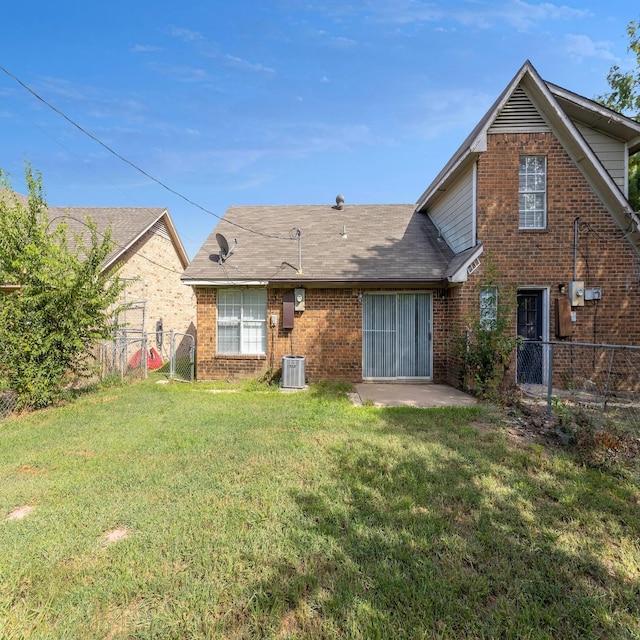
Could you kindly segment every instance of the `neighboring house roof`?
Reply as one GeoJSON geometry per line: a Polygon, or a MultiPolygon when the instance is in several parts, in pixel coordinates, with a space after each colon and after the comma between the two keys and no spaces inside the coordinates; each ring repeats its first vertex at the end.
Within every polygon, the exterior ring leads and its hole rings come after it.
{"type": "Polygon", "coordinates": [[[107,229],[111,228],[111,239],[115,246],[104,262],[104,269],[111,268],[145,233],[154,228],[160,230],[163,223],[168,233],[183,267],[187,267],[189,263],[188,257],[171,219],[169,212],[164,208],[96,207],[48,207],[48,213],[50,221],[64,223],[67,227],[70,237],[80,233],[85,239],[89,237],[89,230],[87,224],[87,217],[95,223],[98,233],[103,234],[107,229]]]}
{"type": "MultiPolygon", "coordinates": [[[[163,233],[163,225],[174,246],[183,268],[188,266],[189,260],[167,208],[95,207],[55,207],[47,206],[47,212],[52,229],[55,223],[64,223],[67,227],[69,239],[73,242],[73,237],[79,234],[88,240],[89,234],[87,218],[91,219],[95,224],[99,234],[104,234],[109,227],[111,230],[111,239],[115,246],[104,262],[104,269],[110,268],[151,228],[163,233]]],[[[21,194],[0,187],[0,198],[9,204],[16,202],[23,206],[28,206],[28,198],[21,194]]]]}
{"type": "Polygon", "coordinates": [[[630,153],[640,150],[640,123],[619,114],[595,102],[544,81],[528,60],[422,195],[417,202],[417,210],[426,212],[432,202],[436,199],[486,150],[488,131],[518,87],[523,87],[540,115],[564,147],[567,153],[583,174],[621,229],[625,231],[636,250],[640,254],[640,234],[638,227],[640,220],[616,183],[578,129],[574,120],[596,128],[625,142],[630,153]]]}
{"type": "Polygon", "coordinates": [[[25,207],[28,203],[28,198],[16,192],[8,190],[8,189],[0,185],[0,200],[3,200],[5,203],[10,205],[16,202],[25,207]]]}
{"type": "Polygon", "coordinates": [[[183,275],[183,282],[192,285],[211,285],[289,283],[331,283],[335,284],[421,282],[441,283],[445,281],[445,273],[453,255],[446,243],[438,239],[438,231],[428,217],[415,211],[415,205],[346,205],[340,210],[331,205],[230,207],[183,275]],[[219,263],[220,250],[215,233],[223,233],[232,252],[224,262],[219,263]],[[295,230],[301,230],[299,242],[295,230]]]}

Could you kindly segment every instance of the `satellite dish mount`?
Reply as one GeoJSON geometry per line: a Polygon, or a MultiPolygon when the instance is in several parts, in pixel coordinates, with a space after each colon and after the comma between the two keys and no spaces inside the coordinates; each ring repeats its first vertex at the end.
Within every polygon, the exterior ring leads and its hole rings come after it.
{"type": "Polygon", "coordinates": [[[227,240],[224,235],[220,233],[216,233],[216,240],[218,244],[219,248],[219,256],[218,263],[221,264],[233,253],[237,244],[237,239],[234,239],[234,245],[230,248],[227,240]]]}

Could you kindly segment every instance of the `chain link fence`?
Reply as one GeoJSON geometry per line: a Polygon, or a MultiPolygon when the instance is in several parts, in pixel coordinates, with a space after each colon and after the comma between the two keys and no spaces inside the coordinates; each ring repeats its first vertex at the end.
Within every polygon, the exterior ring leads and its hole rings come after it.
{"type": "Polygon", "coordinates": [[[574,440],[577,445],[613,458],[622,451],[635,457],[640,450],[640,347],[617,345],[565,342],[527,341],[518,347],[516,364],[518,385],[530,402],[546,406],[547,420],[553,419],[558,428],[558,433],[574,440]]]}
{"type": "Polygon", "coordinates": [[[0,420],[1,420],[10,414],[15,408],[18,398],[16,393],[6,388],[2,380],[0,378],[0,420]]]}
{"type": "MultiPolygon", "coordinates": [[[[151,375],[168,379],[191,382],[195,380],[195,336],[188,334],[171,331],[157,332],[149,339],[146,333],[132,330],[122,330],[113,339],[103,341],[97,348],[98,374],[100,379],[105,380],[112,378],[123,380],[145,379],[151,375]]],[[[0,370],[0,420],[10,415],[16,407],[18,395],[10,389],[0,370]]]]}
{"type": "Polygon", "coordinates": [[[157,331],[150,337],[145,333],[137,334],[130,332],[121,332],[112,340],[104,341],[101,353],[101,367],[103,379],[114,376],[124,379],[146,378],[152,374],[170,379],[192,382],[195,378],[195,339],[194,335],[168,331],[157,331]]]}
{"type": "Polygon", "coordinates": [[[121,380],[146,378],[148,358],[143,356],[147,351],[147,339],[145,334],[121,331],[113,339],[103,341],[100,353],[101,377],[104,380],[115,376],[121,380]]]}
{"type": "Polygon", "coordinates": [[[163,362],[162,366],[158,368],[158,373],[163,374],[170,379],[192,382],[195,378],[195,337],[190,334],[171,331],[156,331],[152,338],[153,346],[163,362]]]}

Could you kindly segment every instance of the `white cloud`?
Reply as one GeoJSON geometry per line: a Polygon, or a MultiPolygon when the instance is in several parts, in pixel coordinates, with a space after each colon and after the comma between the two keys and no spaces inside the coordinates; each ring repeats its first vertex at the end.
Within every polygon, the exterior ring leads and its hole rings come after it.
{"type": "Polygon", "coordinates": [[[182,40],[186,42],[193,42],[200,41],[204,40],[204,36],[200,33],[187,28],[170,25],[167,29],[167,33],[172,37],[182,40]]]}
{"type": "Polygon", "coordinates": [[[547,2],[537,4],[525,2],[522,0],[513,0],[495,11],[495,17],[504,21],[516,28],[523,29],[528,29],[538,24],[552,20],[569,20],[583,18],[590,14],[589,10],[571,8],[565,5],[558,5],[547,2]]]}
{"type": "Polygon", "coordinates": [[[425,93],[418,97],[415,102],[415,106],[419,111],[419,115],[410,125],[411,130],[424,139],[431,140],[439,138],[450,131],[460,129],[464,132],[469,133],[493,101],[494,97],[481,92],[469,90],[439,90],[425,93]]]}
{"type": "Polygon", "coordinates": [[[613,62],[617,61],[616,56],[611,51],[612,43],[605,41],[593,41],[590,37],[585,35],[567,34],[565,37],[565,49],[572,57],[580,59],[587,58],[598,58],[613,62]]]}
{"type": "Polygon", "coordinates": [[[235,67],[251,71],[269,73],[275,73],[274,69],[266,66],[259,63],[252,63],[238,57],[227,54],[223,57],[235,67]]]}
{"type": "Polygon", "coordinates": [[[64,79],[46,76],[40,79],[39,83],[46,93],[50,95],[52,94],[75,101],[84,101],[90,99],[95,93],[95,89],[84,85],[76,84],[64,79]]]}
{"type": "Polygon", "coordinates": [[[137,44],[130,48],[130,52],[137,53],[150,53],[162,51],[162,48],[151,45],[147,45],[137,44]]]}
{"type": "Polygon", "coordinates": [[[374,0],[366,5],[364,11],[366,18],[374,22],[383,22],[390,25],[418,25],[428,23],[439,23],[436,28],[440,30],[446,29],[445,24],[457,23],[465,26],[483,29],[493,28],[496,24],[503,23],[520,30],[527,30],[546,21],[571,20],[582,18],[591,14],[588,10],[574,8],[549,2],[535,3],[522,0],[505,0],[501,2],[491,2],[487,0],[478,0],[467,2],[463,8],[462,3],[426,2],[419,0],[374,0]]]}
{"type": "Polygon", "coordinates": [[[426,3],[419,0],[378,0],[368,3],[366,8],[367,12],[373,14],[375,21],[380,21],[390,24],[402,25],[418,23],[431,22],[441,19],[450,11],[449,7],[445,10],[438,9],[431,3],[426,3]]]}
{"type": "Polygon", "coordinates": [[[349,48],[353,47],[357,45],[356,41],[352,39],[344,37],[331,37],[331,43],[344,48],[349,48]]]}
{"type": "Polygon", "coordinates": [[[204,81],[208,78],[206,71],[204,69],[183,65],[175,65],[160,63],[156,63],[152,65],[153,69],[180,82],[189,83],[194,83],[204,81]]]}
{"type": "Polygon", "coordinates": [[[365,124],[331,124],[315,122],[290,126],[285,126],[271,132],[273,141],[277,145],[271,150],[272,154],[288,157],[303,157],[314,153],[335,152],[348,152],[362,145],[368,146],[383,143],[379,140],[376,140],[369,126],[365,124]]]}

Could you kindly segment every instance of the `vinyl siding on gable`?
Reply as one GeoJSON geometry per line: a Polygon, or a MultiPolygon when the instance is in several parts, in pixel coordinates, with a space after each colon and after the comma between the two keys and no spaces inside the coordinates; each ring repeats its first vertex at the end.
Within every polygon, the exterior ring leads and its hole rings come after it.
{"type": "Polygon", "coordinates": [[[437,201],[429,210],[430,217],[451,249],[457,254],[475,245],[474,212],[474,166],[470,166],[461,176],[437,201]]]}
{"type": "Polygon", "coordinates": [[[626,178],[626,147],[624,143],[603,133],[576,122],[576,126],[582,135],[598,157],[607,171],[612,177],[625,196],[628,197],[628,186],[626,178]]]}

